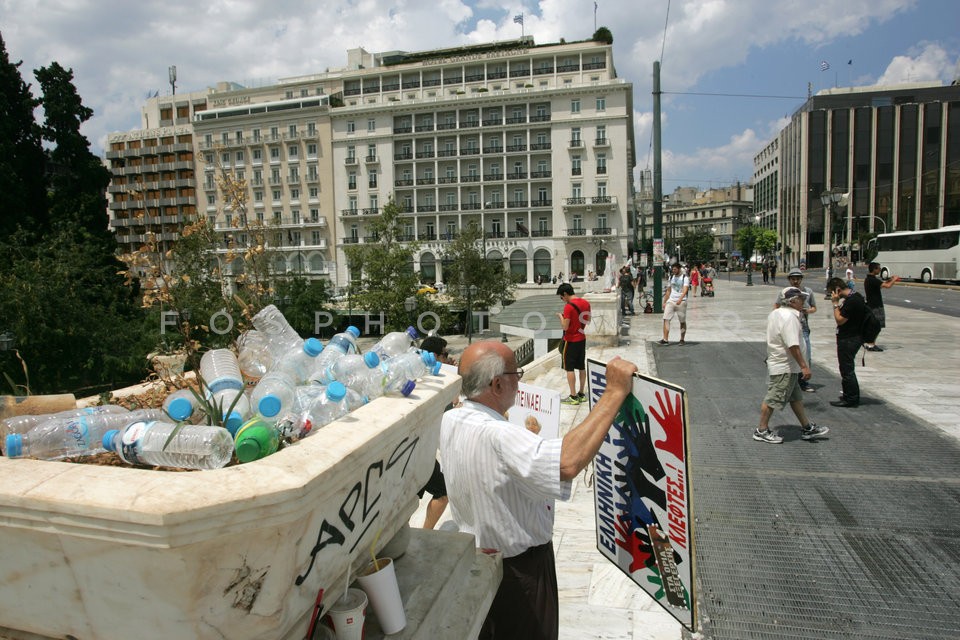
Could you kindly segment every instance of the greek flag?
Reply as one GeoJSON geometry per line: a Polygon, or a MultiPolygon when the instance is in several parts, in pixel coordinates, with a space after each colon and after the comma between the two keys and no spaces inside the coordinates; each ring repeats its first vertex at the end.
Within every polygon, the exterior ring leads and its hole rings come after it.
{"type": "Polygon", "coordinates": [[[821,71],[825,71],[829,69],[830,65],[826,60],[822,60],[820,64],[821,71]]]}
{"type": "Polygon", "coordinates": [[[519,14],[515,16],[514,15],[513,22],[515,23],[523,25],[524,23],[524,19],[523,14],[519,14]]]}

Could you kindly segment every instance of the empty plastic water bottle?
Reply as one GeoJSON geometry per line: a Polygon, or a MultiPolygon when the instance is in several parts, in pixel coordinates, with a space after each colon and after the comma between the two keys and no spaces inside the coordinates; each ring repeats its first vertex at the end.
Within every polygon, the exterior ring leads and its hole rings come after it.
{"type": "Polygon", "coordinates": [[[116,429],[137,421],[160,419],[166,417],[161,409],[142,409],[134,411],[101,413],[48,420],[21,434],[10,434],[6,437],[4,449],[8,458],[33,457],[50,460],[75,456],[90,455],[103,452],[102,437],[109,430],[116,429]]]}
{"type": "Polygon", "coordinates": [[[366,381],[372,374],[370,370],[378,368],[380,360],[376,353],[369,351],[362,355],[358,354],[347,354],[340,357],[327,367],[322,374],[324,382],[338,381],[349,387],[359,390],[362,381],[366,381]]]}
{"type": "Polygon", "coordinates": [[[122,460],[131,464],[151,465],[190,469],[214,469],[224,467],[232,459],[234,444],[229,431],[221,427],[202,425],[181,425],[155,420],[133,422],[120,430],[111,430],[103,435],[102,444],[105,449],[116,452],[122,460]],[[170,439],[176,429],[176,434],[170,439]]]}
{"type": "Polygon", "coordinates": [[[186,388],[177,390],[169,394],[165,399],[162,405],[163,409],[169,417],[178,422],[187,421],[189,420],[195,423],[203,417],[203,412],[199,408],[199,403],[194,390],[186,388]]]}
{"type": "Polygon", "coordinates": [[[337,334],[332,337],[325,346],[323,352],[316,358],[315,373],[310,378],[312,381],[323,382],[322,374],[318,378],[316,372],[323,373],[327,367],[331,364],[338,358],[346,354],[357,353],[356,339],[360,336],[360,332],[358,328],[351,325],[343,332],[337,334]]]}
{"type": "Polygon", "coordinates": [[[297,384],[302,384],[308,381],[311,375],[316,369],[316,358],[323,351],[324,347],[318,338],[309,338],[301,341],[276,361],[271,371],[277,371],[285,373],[291,376],[297,384]]]}
{"type": "Polygon", "coordinates": [[[270,351],[268,335],[254,329],[245,332],[239,336],[236,342],[238,350],[238,361],[242,374],[249,380],[258,381],[273,365],[273,356],[270,351]]]}
{"type": "Polygon", "coordinates": [[[402,354],[408,352],[413,345],[415,340],[419,337],[415,328],[411,326],[404,331],[400,332],[390,332],[385,335],[374,345],[368,350],[377,354],[382,361],[402,354]]]}
{"type": "Polygon", "coordinates": [[[297,386],[296,381],[289,375],[280,371],[270,371],[257,384],[251,394],[251,402],[256,411],[265,418],[276,418],[283,412],[287,412],[292,408],[297,386]]]}
{"type": "Polygon", "coordinates": [[[48,420],[75,417],[105,413],[128,413],[128,409],[119,405],[99,405],[90,407],[69,409],[63,411],[47,414],[26,415],[14,416],[0,421],[0,439],[4,439],[8,434],[23,433],[48,420]]]}
{"type": "Polygon", "coordinates": [[[415,381],[427,375],[436,375],[439,371],[441,366],[431,352],[411,351],[386,361],[380,366],[384,373],[384,392],[399,392],[407,396],[412,392],[415,381]]]}
{"type": "Polygon", "coordinates": [[[271,423],[257,416],[244,423],[237,432],[234,441],[237,458],[240,463],[244,463],[259,459],[276,452],[279,447],[280,435],[278,429],[271,423]]]}
{"type": "Polygon", "coordinates": [[[200,372],[207,391],[207,400],[218,411],[225,424],[228,419],[235,430],[250,413],[250,405],[244,393],[244,383],[236,356],[228,349],[215,349],[205,353],[201,359],[200,372]]]}
{"type": "Polygon", "coordinates": [[[270,351],[276,357],[281,356],[295,346],[302,340],[299,335],[286,319],[276,306],[271,304],[260,310],[252,319],[252,323],[256,329],[266,336],[270,351]]]}
{"type": "Polygon", "coordinates": [[[350,410],[345,402],[347,395],[347,389],[342,383],[335,381],[327,385],[325,393],[306,407],[297,420],[285,425],[288,436],[295,440],[304,438],[313,433],[320,428],[332,422],[346,414],[350,410]]]}

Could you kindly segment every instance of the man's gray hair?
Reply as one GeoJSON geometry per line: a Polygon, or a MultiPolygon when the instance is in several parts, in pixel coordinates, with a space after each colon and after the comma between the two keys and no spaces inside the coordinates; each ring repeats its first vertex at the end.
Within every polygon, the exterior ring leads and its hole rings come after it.
{"type": "Polygon", "coordinates": [[[495,351],[491,350],[479,356],[473,363],[468,372],[462,374],[462,394],[468,399],[474,398],[485,392],[494,378],[504,373],[506,366],[502,356],[495,351]]]}

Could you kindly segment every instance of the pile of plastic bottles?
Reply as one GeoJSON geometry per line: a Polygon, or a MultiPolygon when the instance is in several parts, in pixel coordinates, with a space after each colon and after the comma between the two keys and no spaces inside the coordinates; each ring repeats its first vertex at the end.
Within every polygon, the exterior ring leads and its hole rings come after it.
{"type": "Polygon", "coordinates": [[[51,460],[114,451],[125,463],[195,469],[213,469],[228,465],[235,455],[240,464],[262,458],[313,433],[364,404],[386,394],[410,395],[420,377],[438,374],[440,367],[433,354],[416,349],[417,332],[410,326],[406,331],[389,333],[362,355],[357,348],[358,329],[352,325],[323,344],[315,338],[302,339],[273,304],[262,309],[252,320],[254,328],[237,338],[237,350],[218,349],[205,352],[200,361],[201,390],[183,389],[171,393],[163,402],[163,408],[131,411],[113,404],[38,416],[18,416],[0,422],[0,435],[6,457],[32,457],[51,460]]]}

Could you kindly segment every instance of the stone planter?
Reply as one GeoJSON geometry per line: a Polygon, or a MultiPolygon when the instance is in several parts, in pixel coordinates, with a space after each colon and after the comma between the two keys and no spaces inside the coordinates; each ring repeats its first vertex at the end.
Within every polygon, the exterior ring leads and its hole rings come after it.
{"type": "Polygon", "coordinates": [[[0,637],[74,637],[83,640],[125,640],[131,638],[303,638],[319,591],[342,594],[348,566],[358,569],[406,523],[416,507],[415,493],[427,481],[433,468],[442,411],[459,390],[460,378],[448,374],[420,382],[410,398],[380,398],[297,444],[259,461],[218,470],[182,473],[19,459],[0,459],[0,637]]]}
{"type": "Polygon", "coordinates": [[[162,378],[171,378],[183,374],[185,364],[188,355],[184,354],[171,354],[165,355],[155,354],[151,354],[148,358],[152,365],[155,372],[162,378]]]}

